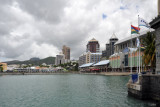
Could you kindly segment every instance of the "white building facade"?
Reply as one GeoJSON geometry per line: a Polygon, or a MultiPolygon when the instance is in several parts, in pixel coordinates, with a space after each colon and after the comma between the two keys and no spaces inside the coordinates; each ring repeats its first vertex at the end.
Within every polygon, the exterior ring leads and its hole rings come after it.
{"type": "Polygon", "coordinates": [[[58,55],[56,55],[55,65],[58,65],[66,63],[65,62],[65,55],[61,53],[58,55]]]}
{"type": "Polygon", "coordinates": [[[79,65],[82,65],[88,63],[96,63],[100,61],[101,59],[102,53],[95,53],[87,52],[83,54],[79,57],[79,65]]]}

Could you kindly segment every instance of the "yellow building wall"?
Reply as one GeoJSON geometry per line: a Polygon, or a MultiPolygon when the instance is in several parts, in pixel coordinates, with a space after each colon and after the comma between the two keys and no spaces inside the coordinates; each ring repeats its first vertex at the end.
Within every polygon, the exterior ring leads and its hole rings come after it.
{"type": "Polygon", "coordinates": [[[1,66],[2,64],[3,70],[3,71],[7,71],[7,63],[0,63],[1,66]]]}

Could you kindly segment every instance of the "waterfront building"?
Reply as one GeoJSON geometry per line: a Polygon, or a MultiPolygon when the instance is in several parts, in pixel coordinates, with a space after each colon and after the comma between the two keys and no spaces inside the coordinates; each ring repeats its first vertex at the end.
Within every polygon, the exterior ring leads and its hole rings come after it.
{"type": "Polygon", "coordinates": [[[154,28],[155,29],[156,39],[156,72],[159,73],[160,73],[160,0],[158,0],[158,16],[150,22],[151,28],[154,28]]]}
{"type": "Polygon", "coordinates": [[[120,53],[116,53],[112,55],[109,57],[110,63],[110,67],[112,68],[111,71],[119,71],[123,70],[124,62],[124,55],[121,51],[120,53]]]}
{"type": "Polygon", "coordinates": [[[62,52],[65,56],[65,59],[70,60],[70,48],[64,45],[63,44],[62,52]]]}
{"type": "Polygon", "coordinates": [[[7,71],[7,63],[0,63],[0,66],[3,68],[3,72],[7,71]]]}
{"type": "MultiPolygon", "coordinates": [[[[136,71],[138,65],[137,62],[139,62],[139,59],[136,58],[139,58],[139,52],[137,51],[136,38],[139,37],[141,42],[142,40],[145,36],[146,36],[147,32],[151,31],[152,32],[155,30],[151,29],[149,30],[147,30],[143,32],[142,31],[140,35],[132,35],[132,38],[131,37],[131,36],[123,39],[116,42],[114,48],[115,46],[114,54],[109,57],[110,62],[110,66],[112,69],[112,71],[130,71],[131,66],[132,68],[133,69],[131,70],[136,71]],[[132,63],[131,61],[132,58],[132,63]],[[132,43],[131,41],[132,40],[132,43]]],[[[143,49],[141,49],[140,56],[140,65],[142,66],[142,59],[143,53],[143,49]]],[[[140,68],[142,69],[144,68],[140,68]]]]}
{"type": "Polygon", "coordinates": [[[79,66],[81,72],[84,72],[82,71],[87,72],[88,71],[89,73],[90,69],[89,71],[90,67],[92,67],[94,63],[87,63],[85,64],[81,64],[83,65],[79,66]]]}
{"type": "Polygon", "coordinates": [[[100,46],[98,41],[94,38],[89,41],[88,42],[86,52],[97,53],[101,52],[100,51],[100,46]]]}
{"type": "Polygon", "coordinates": [[[83,54],[79,57],[79,62],[78,60],[79,65],[82,65],[86,63],[86,56],[87,55],[83,54]]]}
{"type": "Polygon", "coordinates": [[[45,63],[40,64],[43,66],[47,66],[47,64],[45,63]]]}
{"type": "MultiPolygon", "coordinates": [[[[98,72],[99,69],[99,72],[105,72],[109,71],[108,67],[109,69],[109,62],[111,61],[107,60],[103,60],[93,65],[94,67],[98,72]]],[[[94,70],[94,69],[93,68],[93,70],[94,70]]]]}
{"type": "Polygon", "coordinates": [[[8,71],[12,71],[16,68],[17,68],[24,67],[22,66],[23,64],[21,66],[18,64],[9,64],[11,65],[7,65],[7,69],[8,71]]]}
{"type": "Polygon", "coordinates": [[[96,63],[100,61],[101,59],[101,57],[102,53],[96,53],[86,52],[82,54],[79,58],[79,65],[82,65],[88,63],[96,63]]]}
{"type": "Polygon", "coordinates": [[[104,58],[104,57],[108,59],[110,55],[114,54],[114,49],[115,51],[114,46],[114,45],[118,40],[118,39],[114,33],[113,34],[109,40],[109,43],[106,43],[106,48],[103,52],[102,50],[102,58],[104,58]]]}
{"type": "Polygon", "coordinates": [[[110,70],[108,68],[109,64],[109,60],[104,60],[100,61],[96,63],[87,63],[80,66],[79,65],[80,71],[89,72],[106,72],[110,70]]]}
{"type": "Polygon", "coordinates": [[[65,55],[60,52],[59,56],[58,54],[57,56],[56,54],[55,65],[64,64],[65,62],[65,55]]]}

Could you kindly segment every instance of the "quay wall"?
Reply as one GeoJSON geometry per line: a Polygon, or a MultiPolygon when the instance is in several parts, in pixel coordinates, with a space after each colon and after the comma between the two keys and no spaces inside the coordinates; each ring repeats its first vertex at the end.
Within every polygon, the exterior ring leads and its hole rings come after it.
{"type": "Polygon", "coordinates": [[[82,72],[78,72],[74,71],[76,72],[57,72],[43,73],[38,72],[36,73],[0,73],[0,75],[48,75],[61,74],[87,74],[92,75],[90,74],[99,75],[112,76],[129,76],[130,74],[130,72],[102,72],[98,73],[96,72],[88,73],[82,72]]]}
{"type": "Polygon", "coordinates": [[[128,95],[138,98],[146,100],[151,100],[160,101],[160,75],[143,75],[139,77],[139,84],[128,83],[128,95]]]}

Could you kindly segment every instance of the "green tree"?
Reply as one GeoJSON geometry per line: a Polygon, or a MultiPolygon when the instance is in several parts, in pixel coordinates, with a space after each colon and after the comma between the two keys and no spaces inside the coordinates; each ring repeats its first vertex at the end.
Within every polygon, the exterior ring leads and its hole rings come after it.
{"type": "Polygon", "coordinates": [[[146,37],[144,38],[143,38],[142,42],[143,46],[145,46],[144,54],[143,59],[143,63],[145,66],[146,68],[149,64],[150,65],[152,70],[156,67],[156,55],[155,40],[156,38],[154,37],[156,37],[154,33],[152,32],[148,32],[146,37]]]}
{"type": "Polygon", "coordinates": [[[77,63],[76,62],[75,71],[78,71],[78,68],[79,64],[77,63]]]}
{"type": "Polygon", "coordinates": [[[3,72],[3,68],[1,63],[0,66],[0,72],[3,72]]]}

